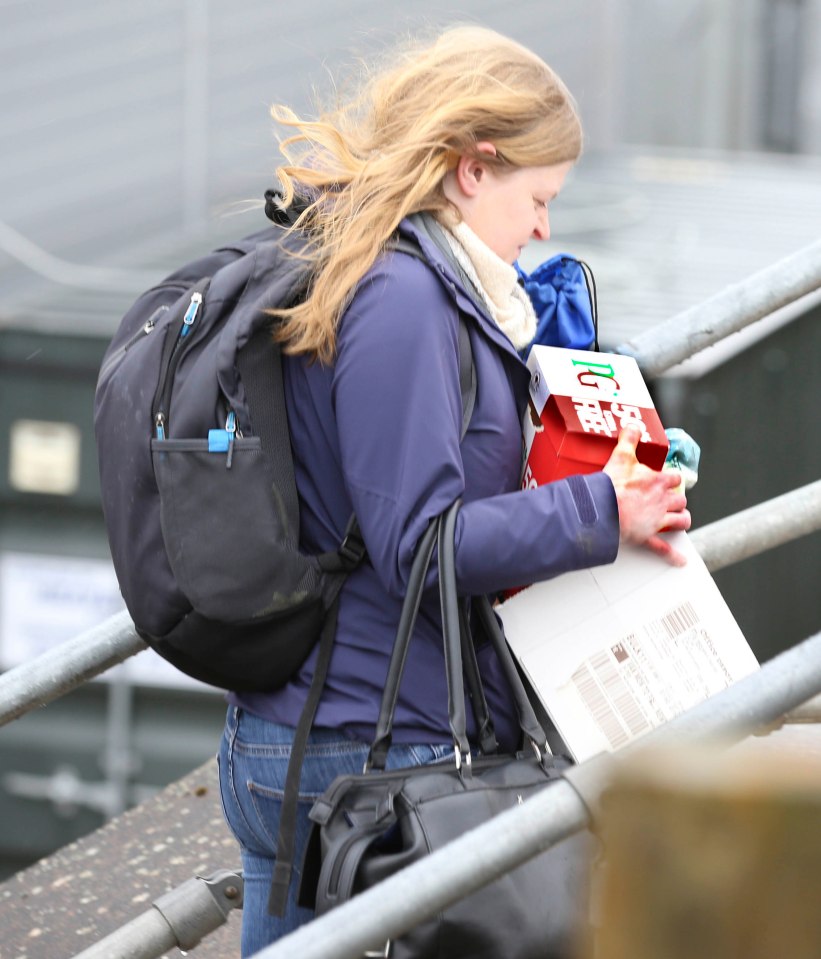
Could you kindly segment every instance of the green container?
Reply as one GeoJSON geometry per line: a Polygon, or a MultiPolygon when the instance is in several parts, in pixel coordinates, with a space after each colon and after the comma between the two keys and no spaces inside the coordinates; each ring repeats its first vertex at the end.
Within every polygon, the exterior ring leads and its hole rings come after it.
{"type": "MultiPolygon", "coordinates": [[[[0,666],[16,665],[83,630],[74,626],[77,613],[103,619],[120,607],[101,510],[93,420],[94,388],[109,336],[38,330],[21,321],[15,326],[0,326],[0,604],[0,666]]],[[[225,710],[221,692],[137,685],[124,688],[111,673],[0,728],[0,879],[99,827],[112,811],[100,807],[100,797],[108,794],[130,806],[197,767],[216,753],[225,710]]],[[[138,665],[156,654],[146,651],[128,663],[138,665]]]]}
{"type": "Polygon", "coordinates": [[[0,328],[0,549],[27,549],[62,554],[108,556],[108,550],[99,502],[99,485],[93,427],[93,399],[98,369],[109,338],[40,332],[14,328],[0,328]]]}

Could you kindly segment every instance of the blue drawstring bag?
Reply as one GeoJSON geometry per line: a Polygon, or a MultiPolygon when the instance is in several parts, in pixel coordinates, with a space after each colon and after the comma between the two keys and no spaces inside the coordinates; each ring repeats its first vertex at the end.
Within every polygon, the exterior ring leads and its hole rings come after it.
{"type": "Polygon", "coordinates": [[[587,264],[567,254],[560,253],[545,261],[528,274],[516,263],[516,268],[523,286],[533,305],[538,321],[534,339],[524,351],[525,356],[533,344],[587,350],[598,350],[597,308],[595,282],[591,271],[587,264]]]}
{"type": "MultiPolygon", "coordinates": [[[[534,338],[522,352],[525,360],[533,344],[584,350],[599,351],[596,285],[591,269],[585,262],[566,254],[560,253],[542,263],[529,275],[515,262],[520,280],[532,303],[537,317],[537,326],[534,338]]],[[[665,431],[670,445],[664,468],[680,470],[685,489],[690,489],[697,481],[701,447],[683,429],[670,428],[665,431]]]]}

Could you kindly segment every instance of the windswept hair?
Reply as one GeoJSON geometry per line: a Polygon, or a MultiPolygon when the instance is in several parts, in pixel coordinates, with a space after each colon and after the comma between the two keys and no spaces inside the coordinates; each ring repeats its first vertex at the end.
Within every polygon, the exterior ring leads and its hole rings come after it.
{"type": "Polygon", "coordinates": [[[453,210],[442,189],[444,178],[463,154],[472,154],[480,141],[493,142],[500,157],[482,156],[483,162],[505,169],[557,164],[578,159],[582,144],[581,128],[574,101],[559,77],[535,54],[518,43],[483,27],[451,27],[429,45],[394,51],[390,64],[367,77],[358,95],[314,120],[302,119],[284,105],[271,108],[274,119],[294,132],[279,144],[285,163],[276,169],[287,206],[298,197],[309,202],[298,223],[313,237],[307,253],[316,267],[308,297],[280,314],[284,320],[279,335],[287,352],[309,354],[324,362],[333,360],[337,324],[354,291],[404,217],[415,212],[453,210]]]}

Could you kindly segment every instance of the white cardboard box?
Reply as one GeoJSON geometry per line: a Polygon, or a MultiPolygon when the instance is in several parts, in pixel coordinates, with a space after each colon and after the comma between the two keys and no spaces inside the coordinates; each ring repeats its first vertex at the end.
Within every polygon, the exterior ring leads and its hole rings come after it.
{"type": "Polygon", "coordinates": [[[615,750],[756,670],[759,664],[706,567],[685,533],[667,535],[688,560],[685,567],[673,567],[647,549],[623,546],[614,564],[564,574],[519,592],[498,607],[510,647],[575,760],[582,761],[600,752],[615,750]]]}

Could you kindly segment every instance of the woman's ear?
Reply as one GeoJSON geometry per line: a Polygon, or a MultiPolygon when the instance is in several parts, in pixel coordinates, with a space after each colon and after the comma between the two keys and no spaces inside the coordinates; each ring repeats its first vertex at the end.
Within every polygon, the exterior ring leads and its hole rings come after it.
{"type": "Polygon", "coordinates": [[[460,191],[467,197],[474,197],[479,190],[481,181],[488,168],[481,158],[482,153],[488,156],[495,156],[497,152],[495,146],[488,142],[483,141],[476,144],[476,154],[464,154],[460,156],[455,169],[455,179],[460,191]]]}

